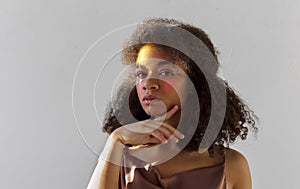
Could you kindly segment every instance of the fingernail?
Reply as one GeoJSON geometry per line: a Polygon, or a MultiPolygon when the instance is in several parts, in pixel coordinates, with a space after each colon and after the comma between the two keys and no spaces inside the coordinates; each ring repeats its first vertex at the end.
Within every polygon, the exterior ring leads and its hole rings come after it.
{"type": "Polygon", "coordinates": [[[180,139],[184,139],[185,136],[184,135],[180,133],[179,137],[180,139]]]}
{"type": "Polygon", "coordinates": [[[163,143],[167,144],[168,142],[168,140],[165,140],[163,143]]]}
{"type": "Polygon", "coordinates": [[[174,142],[177,143],[178,143],[179,140],[176,138],[174,138],[174,142]]]}

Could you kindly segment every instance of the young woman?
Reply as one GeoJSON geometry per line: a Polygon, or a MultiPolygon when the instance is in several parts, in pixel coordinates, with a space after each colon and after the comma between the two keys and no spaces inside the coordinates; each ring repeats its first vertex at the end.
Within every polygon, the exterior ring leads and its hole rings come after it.
{"type": "Polygon", "coordinates": [[[229,148],[229,144],[235,142],[238,137],[245,140],[249,129],[257,130],[255,124],[256,116],[228,85],[228,83],[217,76],[219,66],[216,50],[207,34],[199,28],[171,19],[156,18],[147,20],[140,24],[128,42],[122,52],[123,63],[128,65],[130,69],[128,77],[121,86],[116,97],[108,106],[103,128],[110,136],[100,157],[89,184],[88,188],[114,189],[121,188],[143,188],[148,189],[169,188],[238,189],[251,189],[251,177],[249,167],[246,159],[240,152],[229,148]]]}

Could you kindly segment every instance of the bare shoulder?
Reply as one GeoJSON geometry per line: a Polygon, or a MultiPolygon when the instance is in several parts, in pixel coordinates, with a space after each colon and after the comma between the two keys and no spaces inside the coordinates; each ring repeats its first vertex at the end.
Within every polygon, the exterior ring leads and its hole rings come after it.
{"type": "Polygon", "coordinates": [[[226,152],[226,159],[225,168],[226,176],[229,187],[229,188],[240,189],[240,188],[247,189],[251,189],[251,175],[250,170],[247,159],[246,158],[242,153],[236,150],[232,149],[227,149],[226,152]]]}
{"type": "Polygon", "coordinates": [[[248,164],[248,162],[245,156],[240,152],[234,149],[228,148],[230,149],[226,149],[226,162],[228,163],[232,163],[241,165],[248,164]]]}

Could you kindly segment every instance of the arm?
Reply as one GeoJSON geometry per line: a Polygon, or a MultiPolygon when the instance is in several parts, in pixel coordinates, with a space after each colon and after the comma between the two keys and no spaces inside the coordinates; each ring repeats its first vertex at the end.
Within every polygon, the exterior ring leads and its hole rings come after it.
{"type": "Polygon", "coordinates": [[[119,185],[119,178],[120,164],[125,143],[133,146],[146,144],[150,143],[159,144],[169,139],[175,143],[179,142],[177,138],[183,139],[183,134],[178,131],[172,126],[162,121],[169,119],[177,110],[179,106],[174,106],[171,110],[167,112],[165,117],[163,116],[157,118],[153,120],[146,120],[130,124],[120,127],[113,131],[109,137],[101,154],[93,174],[87,188],[90,189],[118,189],[119,185]]]}
{"type": "Polygon", "coordinates": [[[119,141],[114,139],[111,135],[107,141],[105,146],[99,158],[95,169],[90,180],[89,185],[88,183],[87,189],[118,189],[119,174],[120,168],[119,163],[120,165],[122,153],[124,146],[119,141]]]}
{"type": "Polygon", "coordinates": [[[228,183],[228,188],[231,189],[252,189],[252,185],[250,169],[246,158],[239,152],[235,150],[231,149],[230,148],[227,152],[226,157],[226,169],[225,167],[226,176],[228,183]]]}

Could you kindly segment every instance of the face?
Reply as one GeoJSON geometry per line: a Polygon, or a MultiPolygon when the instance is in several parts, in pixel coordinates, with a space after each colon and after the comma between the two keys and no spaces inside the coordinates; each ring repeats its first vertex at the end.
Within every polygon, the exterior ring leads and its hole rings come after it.
{"type": "Polygon", "coordinates": [[[165,113],[169,110],[176,105],[181,109],[181,103],[183,104],[185,100],[185,95],[187,88],[186,86],[187,82],[186,75],[183,70],[183,66],[177,66],[179,62],[174,62],[170,57],[161,47],[146,45],[141,48],[138,54],[135,72],[136,76],[136,87],[140,103],[147,114],[153,116],[157,116],[165,113]]]}

